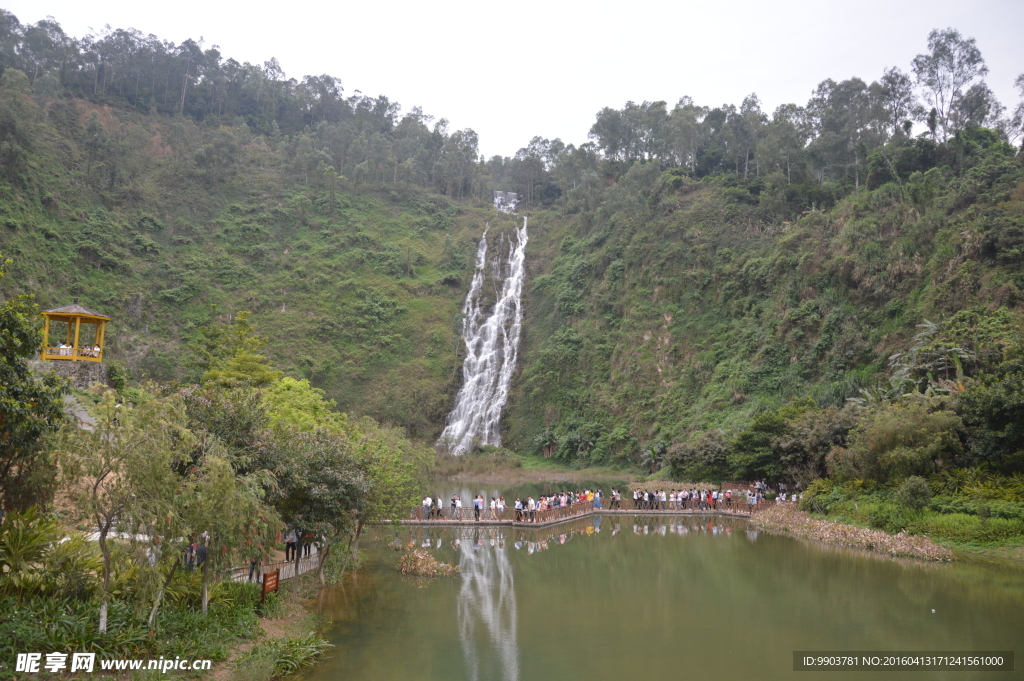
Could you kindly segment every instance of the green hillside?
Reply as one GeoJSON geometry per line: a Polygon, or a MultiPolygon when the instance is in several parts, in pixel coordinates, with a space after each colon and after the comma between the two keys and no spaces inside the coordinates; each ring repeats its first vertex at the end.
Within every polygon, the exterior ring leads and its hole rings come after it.
{"type": "Polygon", "coordinates": [[[970,168],[958,175],[945,166],[839,200],[830,210],[766,211],[779,187],[770,179],[744,182],[726,176],[696,182],[679,172],[637,162],[617,183],[602,190],[595,209],[564,216],[539,214],[529,254],[533,276],[529,287],[524,367],[510,413],[515,443],[532,447],[538,435],[563,458],[602,461],[610,457],[635,458],[642,446],[659,441],[668,447],[682,445],[696,432],[741,430],[756,415],[802,397],[821,407],[839,407],[877,385],[889,389],[890,355],[909,350],[922,323],[970,317],[957,342],[967,345],[985,320],[1002,320],[1005,334],[1017,322],[1024,280],[1020,268],[1024,231],[1024,169],[1012,149],[997,143],[986,149],[977,146],[970,168]]]}
{"type": "Polygon", "coordinates": [[[206,327],[248,310],[274,365],[325,390],[342,410],[400,427],[422,443],[436,440],[460,382],[460,308],[471,278],[476,243],[488,223],[510,228],[518,218],[499,214],[489,206],[492,189],[517,191],[530,218],[522,358],[504,420],[506,446],[520,453],[541,453],[573,466],[621,462],[678,476],[812,478],[843,469],[825,458],[855,446],[908,394],[928,400],[940,435],[961,445],[932,450],[903,434],[886,451],[929,451],[930,464],[907,469],[924,474],[986,462],[1004,474],[1019,470],[1024,435],[1013,430],[1020,409],[1009,398],[1019,356],[1024,225],[1024,169],[1016,143],[1024,126],[1024,103],[1009,115],[984,84],[984,62],[973,41],[951,29],[933,32],[911,75],[892,67],[870,84],[859,78],[819,83],[806,105],[785,104],[769,116],[753,93],[738,107],[643,101],[598,111],[588,142],[579,146],[537,137],[512,157],[482,158],[472,129],[453,131],[415,107],[406,113],[386,97],[347,96],[335,76],[286,78],[278,63],[241,64],[189,40],[178,46],[122,30],[70,41],[52,21],[44,35],[3,11],[0,35],[0,251],[14,261],[0,294],[34,294],[43,307],[79,302],[114,317],[106,358],[127,368],[133,381],[195,381],[194,348],[206,327]],[[960,90],[944,91],[948,70],[956,68],[960,90]]]}
{"type": "MultiPolygon", "coordinates": [[[[31,102],[21,101],[33,130],[22,181],[0,187],[0,252],[15,261],[3,283],[5,295],[32,293],[43,308],[68,304],[74,295],[83,305],[112,315],[107,358],[126,366],[135,380],[171,381],[192,379],[189,345],[202,327],[248,309],[275,365],[324,388],[342,409],[405,427],[413,437],[433,438],[453,398],[457,364],[457,317],[469,280],[476,243],[493,211],[405,185],[361,187],[342,179],[305,183],[283,152],[242,127],[192,128],[194,149],[223,143],[232,155],[217,168],[204,167],[195,158],[160,144],[188,122],[68,100],[42,121],[31,102]],[[115,181],[109,167],[90,159],[90,144],[101,148],[95,155],[124,164],[115,181]]],[[[15,98],[6,72],[3,97],[15,98]]]]}

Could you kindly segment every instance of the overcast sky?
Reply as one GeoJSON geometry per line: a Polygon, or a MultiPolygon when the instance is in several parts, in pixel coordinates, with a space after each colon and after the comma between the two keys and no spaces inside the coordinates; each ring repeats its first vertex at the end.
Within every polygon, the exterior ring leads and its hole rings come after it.
{"type": "Polygon", "coordinates": [[[670,107],[684,94],[704,105],[739,104],[745,95],[756,91],[767,113],[786,101],[805,104],[816,84],[827,78],[875,80],[890,65],[909,71],[912,58],[925,50],[930,29],[952,27],[976,41],[991,71],[986,82],[1010,109],[1019,100],[1012,82],[1024,69],[1024,0],[997,0],[906,2],[900,0],[711,2],[636,0],[612,3],[521,0],[505,4],[462,1],[436,2],[231,2],[183,0],[168,4],[121,0],[0,0],[0,4],[27,24],[51,15],[74,37],[109,26],[136,29],[175,43],[205,37],[205,46],[219,45],[224,56],[259,64],[276,56],[288,77],[326,73],[341,77],[346,93],[385,94],[408,110],[418,104],[431,116],[448,118],[452,129],[471,127],[479,133],[481,153],[511,155],[536,135],[577,143],[585,142],[596,112],[604,106],[620,107],[627,101],[666,100],[670,107]]]}

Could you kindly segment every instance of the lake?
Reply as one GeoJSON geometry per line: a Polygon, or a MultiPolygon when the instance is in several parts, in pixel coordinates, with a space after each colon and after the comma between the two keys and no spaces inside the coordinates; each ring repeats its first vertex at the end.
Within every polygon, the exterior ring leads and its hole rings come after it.
{"type": "MultiPolygon", "coordinates": [[[[1024,571],[971,564],[934,565],[813,544],[752,531],[747,520],[709,516],[594,516],[539,530],[484,528],[376,527],[366,541],[367,564],[352,583],[325,592],[321,612],[333,622],[324,635],[335,645],[332,658],[302,676],[319,681],[347,679],[460,680],[663,678],[849,678],[842,672],[793,672],[794,650],[962,651],[1013,650],[1024,638],[1024,571]],[[400,549],[426,548],[439,559],[462,567],[460,576],[425,582],[400,576],[395,569],[400,549]]],[[[938,671],[916,672],[869,672],[870,679],[1003,679],[1024,677],[1018,672],[938,671]]],[[[525,492],[512,490],[506,500],[525,492]]]]}

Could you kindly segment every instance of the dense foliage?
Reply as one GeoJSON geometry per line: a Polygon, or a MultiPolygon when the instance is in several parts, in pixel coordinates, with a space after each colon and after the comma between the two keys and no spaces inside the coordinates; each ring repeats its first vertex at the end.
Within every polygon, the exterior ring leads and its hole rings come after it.
{"type": "MultiPolygon", "coordinates": [[[[30,372],[28,361],[33,356],[41,341],[38,309],[29,296],[23,296],[0,304],[0,508],[23,509],[48,498],[49,484],[57,468],[45,448],[45,436],[54,433],[64,420],[62,396],[68,391],[66,385],[54,375],[36,377],[30,372]]],[[[0,280],[4,277],[11,262],[0,255],[0,280]]]]}
{"type": "MultiPolygon", "coordinates": [[[[1000,475],[1020,470],[1018,339],[1024,221],[1024,172],[1016,145],[1024,124],[1024,103],[1007,112],[983,82],[988,70],[974,41],[952,29],[936,30],[906,72],[892,67],[875,80],[822,81],[809,101],[764,112],[753,93],[737,106],[704,107],[692,101],[631,103],[598,112],[586,145],[536,138],[511,158],[479,159],[473,131],[453,131],[385,98],[345,97],[338,77],[285,78],[279,63],[240,64],[192,41],[175,45],[125,29],[74,40],[50,20],[26,27],[5,12],[0,93],[2,238],[17,262],[3,293],[36,292],[44,303],[64,303],[70,292],[115,317],[108,354],[135,378],[199,383],[182,391],[187,410],[225,447],[240,475],[273,460],[275,432],[284,420],[307,435],[324,427],[346,441],[345,481],[369,483],[359,457],[357,417],[370,416],[424,443],[436,439],[459,382],[459,306],[468,284],[475,244],[485,224],[506,225],[487,205],[490,189],[518,190],[532,211],[522,364],[505,417],[506,444],[576,466],[620,461],[654,472],[704,478],[865,479],[890,484],[984,463],[1000,475]],[[326,416],[331,400],[353,420],[326,416]]],[[[409,470],[376,481],[405,490],[409,470]]]]}

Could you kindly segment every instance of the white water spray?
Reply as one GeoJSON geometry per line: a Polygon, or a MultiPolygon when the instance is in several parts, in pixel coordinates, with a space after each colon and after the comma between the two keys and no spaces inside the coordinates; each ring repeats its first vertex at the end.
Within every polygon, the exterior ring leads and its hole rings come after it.
{"type": "Polygon", "coordinates": [[[525,249],[527,241],[527,220],[525,216],[514,243],[505,235],[500,236],[496,255],[490,260],[491,274],[497,299],[489,316],[485,316],[483,291],[488,261],[487,227],[478,246],[475,271],[470,290],[463,307],[463,336],[467,353],[463,366],[463,384],[458,393],[455,404],[438,444],[455,454],[464,454],[477,446],[488,445],[500,446],[500,415],[507,401],[512,376],[516,366],[522,319],[521,295],[525,271],[525,249]],[[500,257],[507,251],[507,260],[500,257]]]}

